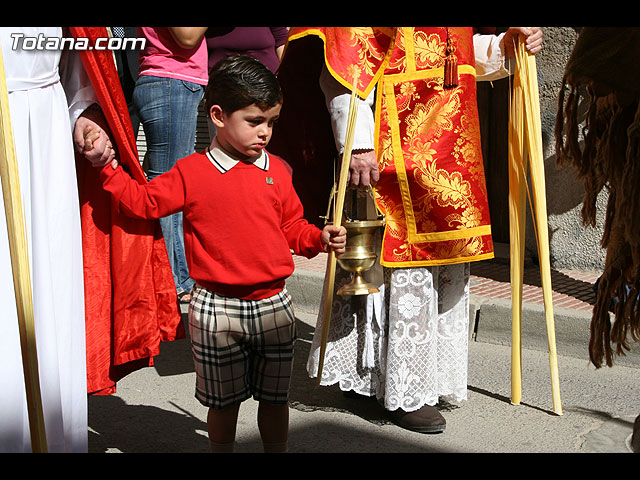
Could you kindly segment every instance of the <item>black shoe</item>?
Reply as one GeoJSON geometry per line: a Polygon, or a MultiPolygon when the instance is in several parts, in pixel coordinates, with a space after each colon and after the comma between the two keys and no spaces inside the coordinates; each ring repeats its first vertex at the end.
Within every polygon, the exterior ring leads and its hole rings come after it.
{"type": "Polygon", "coordinates": [[[399,426],[408,430],[420,433],[440,433],[444,431],[446,427],[446,420],[434,406],[425,405],[424,407],[412,412],[407,412],[401,409],[389,412],[392,420],[399,426]]]}

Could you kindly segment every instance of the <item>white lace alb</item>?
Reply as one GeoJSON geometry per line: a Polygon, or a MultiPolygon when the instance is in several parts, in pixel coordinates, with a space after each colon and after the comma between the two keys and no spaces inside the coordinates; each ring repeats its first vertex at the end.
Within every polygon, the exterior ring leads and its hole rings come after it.
{"type": "MultiPolygon", "coordinates": [[[[439,398],[455,401],[466,400],[469,317],[469,263],[419,268],[397,269],[384,268],[384,280],[378,282],[380,293],[354,297],[335,295],[321,385],[338,384],[343,391],[352,390],[360,394],[377,397],[388,410],[414,411],[425,405],[435,405],[439,398]]],[[[309,376],[317,376],[322,325],[322,304],[307,365],[309,376]]],[[[337,267],[335,290],[350,280],[350,275],[337,267]]]]}

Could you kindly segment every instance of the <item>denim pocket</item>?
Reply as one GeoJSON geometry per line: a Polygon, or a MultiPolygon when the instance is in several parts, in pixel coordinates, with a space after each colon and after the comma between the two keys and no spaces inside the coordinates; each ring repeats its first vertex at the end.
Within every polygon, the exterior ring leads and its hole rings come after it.
{"type": "Polygon", "coordinates": [[[189,90],[195,93],[199,93],[204,91],[204,87],[202,85],[187,81],[183,80],[182,79],[182,84],[189,90]]]}

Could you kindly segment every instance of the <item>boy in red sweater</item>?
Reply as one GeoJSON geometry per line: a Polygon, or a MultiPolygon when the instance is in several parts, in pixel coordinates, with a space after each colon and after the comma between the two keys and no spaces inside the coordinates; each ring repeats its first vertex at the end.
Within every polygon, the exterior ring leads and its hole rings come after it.
{"type": "MultiPolygon", "coordinates": [[[[101,169],[102,186],[111,193],[115,207],[134,218],[155,219],[183,210],[185,247],[190,275],[196,282],[189,308],[189,328],[197,377],[196,398],[208,408],[208,428],[212,452],[232,452],[240,403],[252,396],[259,401],[258,424],[265,452],[286,451],[288,430],[288,394],[295,338],[295,319],[284,281],[295,270],[291,252],[310,258],[331,248],[340,256],[345,250],[346,230],[328,224],[322,231],[304,220],[302,205],[293,187],[290,170],[283,160],[265,151],[282,105],[282,94],[276,78],[264,65],[248,56],[234,56],[221,61],[212,69],[205,95],[206,107],[217,130],[217,136],[206,151],[183,158],[169,171],[140,186],[115,161],[101,169]]],[[[85,137],[89,144],[101,133],[88,131],[85,137]]]]}

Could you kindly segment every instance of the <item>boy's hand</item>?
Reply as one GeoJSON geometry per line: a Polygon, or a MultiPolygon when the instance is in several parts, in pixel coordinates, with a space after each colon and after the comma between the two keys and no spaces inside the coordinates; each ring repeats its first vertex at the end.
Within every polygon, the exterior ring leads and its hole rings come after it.
{"type": "Polygon", "coordinates": [[[331,225],[326,225],[322,231],[321,240],[326,252],[330,249],[334,251],[337,256],[341,255],[345,252],[346,244],[346,229],[342,226],[338,227],[331,225]]]}

